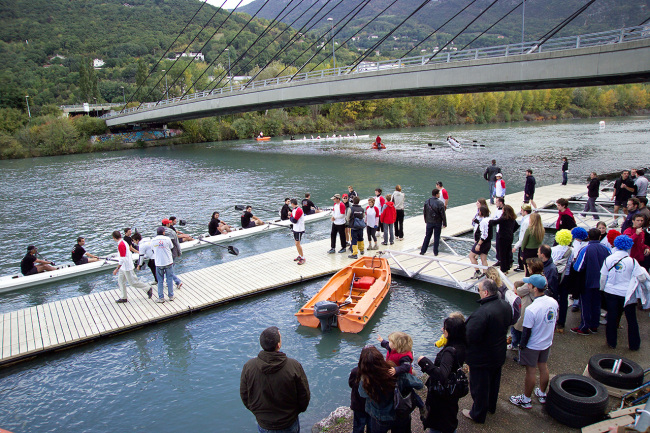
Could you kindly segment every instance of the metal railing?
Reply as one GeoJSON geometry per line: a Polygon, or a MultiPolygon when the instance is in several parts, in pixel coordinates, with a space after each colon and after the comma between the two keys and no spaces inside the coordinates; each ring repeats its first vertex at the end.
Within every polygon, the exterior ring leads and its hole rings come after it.
{"type": "Polygon", "coordinates": [[[354,68],[347,66],[313,71],[299,74],[294,76],[290,75],[222,87],[214,90],[194,93],[186,96],[167,99],[157,102],[143,103],[141,107],[127,109],[120,112],[108,113],[100,118],[109,118],[138,111],[144,111],[171,104],[218,96],[229,96],[246,90],[264,88],[287,84],[291,82],[315,80],[332,77],[408,68],[419,67],[430,64],[436,64],[524,55],[535,53],[566,50],[587,47],[608,45],[650,38],[650,25],[644,25],[588,34],[550,39],[543,43],[538,41],[456,51],[436,52],[432,55],[424,55],[399,59],[363,63],[354,68]]]}

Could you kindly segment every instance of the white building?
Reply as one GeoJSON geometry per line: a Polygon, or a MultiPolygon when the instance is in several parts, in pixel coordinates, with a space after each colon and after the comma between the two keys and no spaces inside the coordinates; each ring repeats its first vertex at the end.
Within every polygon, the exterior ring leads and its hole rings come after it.
{"type": "Polygon", "coordinates": [[[94,59],[93,62],[93,66],[95,69],[99,69],[106,64],[105,63],[102,59],[101,59],[94,59]]]}

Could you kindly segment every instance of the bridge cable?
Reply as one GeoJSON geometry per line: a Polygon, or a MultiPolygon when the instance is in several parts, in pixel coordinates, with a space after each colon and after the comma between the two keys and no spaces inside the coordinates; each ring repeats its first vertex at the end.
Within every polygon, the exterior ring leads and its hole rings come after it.
{"type": "MultiPolygon", "coordinates": [[[[308,32],[312,29],[318,24],[319,20],[316,20],[309,28],[305,30],[305,28],[312,20],[318,16],[318,15],[331,0],[327,0],[326,2],[294,35],[271,59],[271,60],[252,77],[244,87],[245,89],[248,85],[248,83],[253,82],[256,77],[267,67],[276,59],[298,38],[300,34],[308,32]]],[[[342,4],[344,0],[339,0],[339,2],[327,11],[323,16],[323,17],[329,14],[337,7],[342,4]]],[[[303,52],[295,59],[299,59],[302,54],[304,54],[304,50],[303,52]]],[[[285,69],[276,75],[277,78],[285,69]]]]}
{"type": "MultiPolygon", "coordinates": [[[[254,14],[231,40],[213,61],[208,66],[201,75],[202,76],[209,68],[221,55],[225,50],[241,33],[270,0],[266,0],[260,9],[254,14]]],[[[240,0],[236,8],[232,10],[228,17],[221,24],[210,37],[201,48],[200,51],[204,49],[225,23],[229,17],[233,14],[242,1],[240,0]]],[[[182,99],[193,87],[195,83],[192,83],[188,88],[181,96],[182,99]]],[[[189,66],[189,63],[182,73],[176,78],[172,84],[172,86],[180,79],[183,73],[189,66]]],[[[159,101],[155,104],[157,105],[161,102],[159,101]]]]}
{"type": "Polygon", "coordinates": [[[445,49],[449,45],[468,28],[486,12],[500,0],[494,0],[491,4],[471,21],[462,29],[438,51],[433,54],[427,61],[422,64],[427,65],[434,57],[445,49]]]}
{"type": "Polygon", "coordinates": [[[650,17],[648,17],[648,18],[644,20],[644,21],[637,25],[640,26],[641,26],[645,24],[649,21],[650,21],[650,17]]]}
{"type": "Polygon", "coordinates": [[[407,21],[424,7],[431,0],[426,0],[421,4],[408,16],[399,24],[392,30],[371,47],[364,52],[361,56],[357,57],[353,63],[356,63],[351,67],[350,67],[347,73],[348,74],[356,69],[361,62],[366,58],[389,37],[407,21]]]}
{"type": "Polygon", "coordinates": [[[537,46],[541,45],[547,41],[550,38],[556,34],[572,21],[576,18],[597,0],[591,0],[576,11],[545,34],[540,38],[540,42],[537,46]]]}
{"type": "Polygon", "coordinates": [[[522,1],[507,13],[477,36],[460,49],[459,51],[463,51],[465,49],[491,29],[517,9],[523,4],[523,1],[522,1]]]}
{"type": "MultiPolygon", "coordinates": [[[[144,81],[146,84],[146,81],[153,72],[158,65],[165,57],[165,56],[171,49],[185,31],[190,24],[201,10],[207,2],[207,0],[201,3],[201,5],[192,17],[187,23],[183,29],[177,36],[175,40],[170,44],[168,48],[163,54],[151,71],[144,81]]],[[[133,99],[142,86],[141,84],[129,98],[129,102],[125,104],[123,109],[119,112],[122,113],[126,107],[133,99]]],[[[226,1],[222,4],[225,5],[226,1]]]]}
{"type": "MultiPolygon", "coordinates": [[[[355,9],[361,6],[345,23],[340,26],[336,33],[330,35],[330,41],[333,41],[335,36],[342,31],[344,27],[362,11],[370,2],[370,0],[366,0],[364,5],[363,3],[356,6],[355,9]]],[[[327,44],[323,44],[323,46],[318,49],[297,71],[297,72],[292,75],[291,80],[303,70],[309,63],[315,57],[325,48],[327,44]]],[[[349,14],[355,10],[353,8],[343,19],[345,20],[349,14]]]]}
{"type": "MultiPolygon", "coordinates": [[[[200,35],[206,28],[211,21],[215,18],[218,13],[222,12],[222,8],[226,4],[225,0],[223,4],[222,2],[222,7],[217,8],[214,13],[207,22],[203,25],[199,31],[194,37],[187,45],[181,54],[181,55],[176,58],[161,77],[160,77],[158,81],[152,88],[149,93],[145,98],[149,97],[156,87],[161,84],[163,79],[169,75],[171,76],[171,72],[175,64],[181,59],[183,54],[188,50],[200,35]]],[[[180,76],[182,75],[196,58],[197,57],[192,57],[190,61],[179,75],[180,76]]],[[[162,96],[157,102],[156,105],[162,100],[162,96]]],[[[168,95],[169,86],[166,90],[168,98],[168,95]]],[[[202,51],[203,47],[199,50],[199,54],[202,51]]],[[[155,65],[154,67],[151,72],[155,71],[155,65]]],[[[143,104],[141,102],[140,106],[143,104]]]]}
{"type": "Polygon", "coordinates": [[[419,47],[419,46],[430,38],[441,29],[476,2],[478,0],[473,0],[463,8],[450,18],[432,32],[425,38],[413,47],[403,55],[402,55],[400,59],[407,57],[411,52],[419,47]]]}
{"type": "MultiPolygon", "coordinates": [[[[382,14],[399,0],[393,0],[393,1],[364,25],[356,32],[347,39],[340,44],[335,50],[335,52],[344,47],[346,43],[347,43],[353,38],[360,33],[369,25],[382,15],[382,14]]],[[[311,72],[323,63],[327,59],[325,59],[319,63],[307,72],[311,72]]]]}
{"type": "MultiPolygon", "coordinates": [[[[249,45],[245,52],[238,56],[233,64],[235,65],[244,58],[247,53],[251,50],[260,39],[269,33],[274,28],[282,24],[283,20],[293,12],[305,0],[301,0],[288,11],[282,18],[278,18],[294,0],[291,0],[273,20],[273,24],[266,27],[266,28],[253,43],[249,45]]],[[[214,79],[215,83],[209,91],[212,91],[221,84],[222,79],[231,71],[225,71],[214,79]]],[[[264,46],[270,46],[282,35],[292,27],[288,25],[269,43],[264,46]]],[[[251,62],[262,54],[263,50],[262,50],[248,61],[244,66],[239,66],[240,70],[244,70],[251,62]]],[[[205,92],[210,86],[210,83],[201,91],[205,92]]],[[[300,16],[304,15],[308,10],[308,7],[300,16]]],[[[196,83],[201,78],[203,74],[197,78],[196,83]]]]}

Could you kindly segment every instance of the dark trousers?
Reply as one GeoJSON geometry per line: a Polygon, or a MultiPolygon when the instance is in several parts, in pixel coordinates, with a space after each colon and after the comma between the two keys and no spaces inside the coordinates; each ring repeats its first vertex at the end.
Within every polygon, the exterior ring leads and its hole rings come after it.
{"type": "Polygon", "coordinates": [[[341,244],[341,248],[345,248],[346,246],[345,224],[337,225],[332,223],[331,236],[331,248],[336,248],[336,237],[338,233],[340,240],[341,244]]]}
{"type": "Polygon", "coordinates": [[[364,242],[363,229],[351,229],[351,246],[357,245],[358,241],[364,242]]]}
{"type": "Polygon", "coordinates": [[[640,347],[640,336],[636,313],[636,302],[625,306],[625,297],[614,295],[609,293],[605,293],[607,315],[606,336],[607,344],[613,348],[617,347],[617,336],[618,324],[624,311],[626,317],[628,332],[628,344],[630,350],[638,350],[640,347]]]}
{"type": "Polygon", "coordinates": [[[600,309],[601,305],[600,288],[585,288],[581,293],[580,297],[581,309],[581,319],[580,328],[584,330],[589,329],[594,329],[598,328],[600,319],[600,309]]]}
{"type": "Polygon", "coordinates": [[[148,266],[152,273],[154,277],[154,279],[156,283],[158,282],[156,268],[154,259],[149,259],[148,264],[148,266]]]}
{"type": "Polygon", "coordinates": [[[395,233],[396,238],[403,238],[404,236],[403,230],[404,224],[404,210],[402,209],[397,209],[396,212],[395,233]]]}
{"type": "Polygon", "coordinates": [[[559,288],[558,299],[557,299],[559,306],[559,310],[558,314],[557,325],[563,327],[565,326],[568,309],[568,300],[569,292],[568,281],[569,279],[567,275],[560,283],[559,288]]]}
{"type": "Polygon", "coordinates": [[[353,433],[372,433],[371,424],[371,417],[364,411],[357,411],[353,411],[354,415],[353,422],[353,433]]]}
{"type": "MultiPolygon", "coordinates": [[[[539,249],[533,248],[524,248],[522,253],[524,265],[526,264],[526,259],[530,258],[534,258],[537,257],[537,250],[539,249]]],[[[524,266],[525,271],[525,275],[526,277],[530,276],[529,271],[528,273],[528,268],[524,266]]]]}
{"type": "Polygon", "coordinates": [[[411,433],[411,417],[409,416],[404,418],[397,418],[393,421],[379,421],[374,418],[371,418],[371,422],[370,424],[372,433],[387,433],[389,430],[393,433],[411,433]]]}
{"type": "Polygon", "coordinates": [[[517,254],[518,266],[521,269],[525,269],[525,264],[523,260],[523,252],[521,246],[518,250],[517,254]]]}
{"type": "Polygon", "coordinates": [[[497,241],[496,247],[498,260],[500,261],[500,268],[502,272],[510,271],[512,260],[512,238],[499,237],[497,241]]]}
{"type": "Polygon", "coordinates": [[[434,236],[433,251],[436,256],[438,255],[439,251],[439,245],[441,234],[442,224],[431,223],[427,223],[426,228],[425,237],[421,249],[420,254],[425,254],[429,246],[432,234],[434,236]]]}
{"type": "Polygon", "coordinates": [[[377,228],[375,227],[366,226],[367,234],[367,235],[369,242],[373,240],[377,243],[377,239],[376,234],[377,228]]]}
{"type": "MultiPolygon", "coordinates": [[[[584,212],[597,212],[596,205],[595,205],[597,198],[598,197],[588,197],[587,201],[584,208],[584,212]]],[[[596,215],[592,215],[594,219],[598,219],[600,218],[596,215]]],[[[586,213],[582,213],[582,216],[587,216],[584,214],[586,213]]]]}
{"type": "Polygon", "coordinates": [[[484,423],[488,412],[495,413],[496,411],[499,392],[502,366],[494,367],[478,367],[470,365],[470,392],[473,400],[473,404],[470,413],[472,419],[478,423],[484,423]]]}
{"type": "Polygon", "coordinates": [[[568,172],[564,171],[562,173],[562,185],[567,185],[568,181],[568,172]]]}

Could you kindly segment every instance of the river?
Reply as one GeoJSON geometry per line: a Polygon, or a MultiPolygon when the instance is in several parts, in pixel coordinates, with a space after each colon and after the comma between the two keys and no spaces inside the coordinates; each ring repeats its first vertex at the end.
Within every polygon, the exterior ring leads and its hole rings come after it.
{"type": "MultiPolygon", "coordinates": [[[[77,235],[86,237],[86,250],[99,255],[115,251],[110,232],[130,226],[150,235],[162,218],[174,215],[189,222],[182,229],[193,234],[204,233],[212,211],[219,210],[226,221],[238,222],[237,204],[251,204],[262,219],[275,216],[285,197],[302,197],[307,190],[318,205],[329,205],[332,194],[346,192],[350,183],[365,198],[378,186],[389,194],[401,183],[406,196],[406,217],[420,215],[421,205],[439,179],[450,192],[450,206],[465,204],[485,196],[488,188],[481,175],[493,157],[502,169],[509,192],[522,190],[526,168],[533,168],[539,186],[561,181],[561,156],[569,157],[571,182],[584,183],[590,171],[611,172],[648,162],[649,117],[605,119],[607,127],[599,130],[598,119],[556,122],[440,127],[378,131],[389,149],[371,152],[369,141],[283,144],[279,138],[262,144],[247,140],[0,162],[0,181],[4,188],[0,201],[0,275],[16,273],[27,245],[35,244],[44,258],[67,263],[77,235]],[[449,134],[486,147],[467,147],[460,153],[439,142],[449,134]]],[[[470,314],[475,307],[475,295],[395,277],[391,293],[369,325],[358,335],[345,335],[336,330],[328,334],[299,326],[293,315],[327,280],[314,280],[143,329],[0,369],[0,427],[15,431],[46,432],[102,432],[138,430],[172,432],[183,430],[231,432],[255,431],[254,417],[243,407],[238,392],[241,366],[259,351],[258,335],[267,325],[281,328],[284,352],[303,363],[313,395],[308,411],[300,417],[302,426],[307,428],[338,406],[349,404],[347,378],[363,346],[400,329],[414,338],[416,355],[432,355],[444,316],[455,310],[470,314]]],[[[115,288],[116,279],[109,272],[0,295],[2,312],[115,288]]],[[[294,245],[288,232],[273,232],[235,242],[243,257],[294,245]]],[[[237,258],[217,248],[188,252],[177,264],[179,274],[237,258]]],[[[328,237],[330,225],[326,221],[307,226],[306,242],[328,237]]],[[[140,275],[150,280],[148,270],[140,275]]]]}

